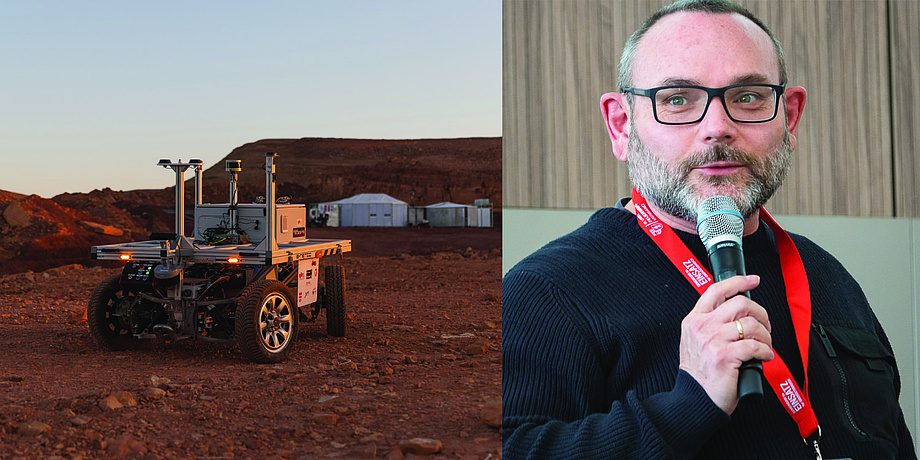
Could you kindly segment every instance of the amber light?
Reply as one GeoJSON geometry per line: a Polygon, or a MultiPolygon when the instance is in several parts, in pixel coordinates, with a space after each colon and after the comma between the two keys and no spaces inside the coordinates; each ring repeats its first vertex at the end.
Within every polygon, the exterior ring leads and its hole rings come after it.
{"type": "Polygon", "coordinates": [[[227,262],[231,264],[235,264],[240,263],[240,259],[235,257],[231,257],[227,259],[227,262]]]}
{"type": "Polygon", "coordinates": [[[131,255],[129,254],[122,254],[118,257],[122,260],[127,261],[131,259],[131,255]]]}

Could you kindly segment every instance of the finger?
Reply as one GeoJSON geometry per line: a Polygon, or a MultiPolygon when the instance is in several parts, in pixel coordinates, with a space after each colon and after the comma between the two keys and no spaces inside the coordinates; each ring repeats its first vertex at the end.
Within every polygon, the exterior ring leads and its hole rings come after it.
{"type": "Polygon", "coordinates": [[[738,360],[737,364],[739,367],[742,362],[754,359],[765,361],[770,361],[775,357],[771,347],[761,341],[753,340],[743,340],[733,342],[728,345],[728,352],[738,360]]]}
{"type": "Polygon", "coordinates": [[[720,321],[727,323],[739,319],[748,317],[762,324],[768,331],[772,331],[768,313],[762,306],[744,296],[738,295],[721,304],[712,314],[716,318],[720,321]]]}
{"type": "Polygon", "coordinates": [[[763,343],[768,347],[772,347],[772,337],[770,333],[763,324],[751,317],[745,317],[725,324],[720,331],[720,335],[725,338],[727,342],[751,340],[763,343]]]}
{"type": "MultiPolygon", "coordinates": [[[[726,324],[730,330],[728,334],[732,334],[737,331],[737,340],[743,340],[745,337],[745,332],[742,324],[740,320],[735,320],[726,324]],[[735,329],[732,329],[732,326],[735,326],[735,329]]],[[[730,335],[729,341],[735,341],[730,335]]],[[[749,331],[749,336],[751,335],[749,331]]]]}
{"type": "Polygon", "coordinates": [[[701,313],[707,313],[713,310],[730,298],[734,297],[741,293],[753,289],[759,285],[760,277],[756,275],[749,275],[745,276],[737,276],[712,284],[701,296],[694,309],[701,313]]]}

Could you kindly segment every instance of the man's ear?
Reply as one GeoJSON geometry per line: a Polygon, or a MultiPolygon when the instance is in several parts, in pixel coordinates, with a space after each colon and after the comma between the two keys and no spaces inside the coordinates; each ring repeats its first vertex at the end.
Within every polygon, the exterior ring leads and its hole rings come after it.
{"type": "Polygon", "coordinates": [[[630,129],[629,109],[625,94],[619,93],[607,93],[602,96],[600,102],[601,111],[604,118],[609,136],[611,140],[613,152],[617,159],[623,161],[627,161],[628,141],[630,129]]]}
{"type": "Polygon", "coordinates": [[[801,87],[789,87],[784,92],[784,105],[788,127],[791,135],[792,146],[794,149],[796,141],[795,134],[805,107],[806,95],[805,89],[801,87]]]}

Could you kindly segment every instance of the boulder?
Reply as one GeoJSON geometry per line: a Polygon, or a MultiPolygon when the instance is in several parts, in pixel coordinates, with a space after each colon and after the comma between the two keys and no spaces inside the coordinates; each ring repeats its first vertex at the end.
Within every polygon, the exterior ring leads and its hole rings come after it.
{"type": "Polygon", "coordinates": [[[8,224],[13,227],[23,227],[28,226],[31,222],[31,217],[21,206],[20,202],[16,201],[7,205],[3,211],[2,216],[7,223],[8,224]]]}

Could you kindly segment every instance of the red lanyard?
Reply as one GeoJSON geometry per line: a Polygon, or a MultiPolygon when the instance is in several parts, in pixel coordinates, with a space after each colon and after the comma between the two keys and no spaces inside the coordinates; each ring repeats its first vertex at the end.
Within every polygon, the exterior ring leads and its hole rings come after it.
{"type": "MultiPolygon", "coordinates": [[[[772,230],[776,239],[793,326],[805,373],[805,393],[801,391],[784,362],[774,350],[775,359],[763,363],[764,376],[797,424],[802,437],[807,440],[818,428],[818,422],[808,399],[807,386],[807,375],[809,336],[811,317],[810,291],[802,260],[791,238],[762,207],[759,216],[772,230]]],[[[701,295],[713,282],[713,278],[671,228],[659,220],[649,207],[646,201],[637,190],[633,189],[632,198],[640,225],[649,236],[690,283],[701,295]]]]}

